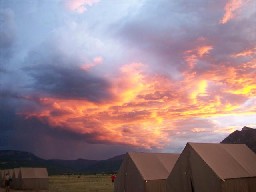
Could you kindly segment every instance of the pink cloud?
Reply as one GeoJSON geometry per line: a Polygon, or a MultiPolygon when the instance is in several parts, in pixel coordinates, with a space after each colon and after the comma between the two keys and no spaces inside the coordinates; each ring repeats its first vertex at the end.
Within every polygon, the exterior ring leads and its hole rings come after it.
{"type": "Polygon", "coordinates": [[[200,58],[201,58],[208,54],[213,48],[212,46],[208,45],[204,45],[197,47],[194,49],[185,51],[185,56],[184,58],[190,68],[196,67],[195,66],[200,58]]]}
{"type": "Polygon", "coordinates": [[[225,24],[226,23],[235,17],[235,15],[238,9],[239,9],[247,2],[244,0],[228,0],[228,1],[225,6],[225,12],[223,17],[220,21],[221,24],[225,24]]]}
{"type": "Polygon", "coordinates": [[[233,54],[232,57],[236,57],[234,58],[240,57],[244,57],[256,55],[256,46],[255,48],[243,50],[243,51],[233,54]]]}
{"type": "Polygon", "coordinates": [[[91,6],[99,2],[99,0],[66,0],[65,4],[68,9],[75,12],[80,13],[80,14],[85,12],[86,11],[88,6],[91,6]]]}
{"type": "Polygon", "coordinates": [[[87,71],[96,66],[100,64],[102,64],[103,60],[103,58],[99,56],[97,57],[95,57],[91,63],[87,63],[82,65],[81,68],[82,69],[86,71],[87,71]]]}

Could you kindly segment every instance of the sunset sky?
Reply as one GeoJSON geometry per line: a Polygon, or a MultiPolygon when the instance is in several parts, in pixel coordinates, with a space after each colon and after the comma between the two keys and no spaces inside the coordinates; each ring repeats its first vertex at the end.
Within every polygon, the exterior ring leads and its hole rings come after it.
{"type": "Polygon", "coordinates": [[[7,149],[27,151],[47,159],[75,159],[79,158],[94,159],[106,159],[130,151],[165,152],[181,152],[187,142],[219,142],[235,130],[241,130],[242,126],[256,127],[256,0],[250,0],[45,0],[0,0],[0,150],[7,149]]]}

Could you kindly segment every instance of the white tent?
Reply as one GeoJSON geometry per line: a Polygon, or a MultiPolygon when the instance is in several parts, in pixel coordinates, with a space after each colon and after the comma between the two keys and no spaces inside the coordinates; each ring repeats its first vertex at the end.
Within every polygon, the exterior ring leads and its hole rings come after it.
{"type": "Polygon", "coordinates": [[[116,192],[165,192],[166,188],[166,180],[175,163],[178,158],[179,154],[155,153],[127,153],[118,172],[117,177],[114,184],[115,185],[114,190],[116,192]]]}
{"type": "Polygon", "coordinates": [[[20,189],[25,189],[25,190],[29,189],[38,190],[47,190],[48,188],[48,173],[46,168],[20,168],[19,174],[18,177],[20,184],[20,189]]]}
{"type": "Polygon", "coordinates": [[[3,181],[3,170],[0,170],[0,187],[2,185],[3,181]]]}
{"type": "Polygon", "coordinates": [[[256,156],[254,152],[249,149],[245,144],[224,144],[202,143],[188,143],[181,154],[167,180],[167,192],[256,192],[256,156]]]}
{"type": "Polygon", "coordinates": [[[19,177],[20,168],[14,168],[13,170],[12,179],[11,188],[16,189],[20,189],[20,185],[21,185],[20,181],[18,177],[19,177]]]}

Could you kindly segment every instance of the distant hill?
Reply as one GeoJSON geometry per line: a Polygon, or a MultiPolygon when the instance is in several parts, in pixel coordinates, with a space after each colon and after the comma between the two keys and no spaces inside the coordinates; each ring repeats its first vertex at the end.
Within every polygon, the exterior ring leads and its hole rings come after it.
{"type": "Polygon", "coordinates": [[[97,173],[98,172],[106,172],[104,173],[116,172],[118,171],[121,164],[125,156],[124,154],[122,155],[116,156],[107,160],[103,160],[96,163],[88,169],[91,172],[97,173]]]}
{"type": "Polygon", "coordinates": [[[246,144],[250,149],[256,153],[256,129],[244,126],[241,131],[236,130],[223,140],[221,143],[236,144],[246,144]]]}
{"type": "Polygon", "coordinates": [[[46,167],[50,175],[57,174],[87,174],[108,173],[117,172],[122,162],[124,155],[117,156],[107,160],[88,160],[84,159],[70,160],[57,160],[59,159],[46,160],[38,157],[31,153],[27,152],[18,151],[10,150],[0,150],[0,169],[9,169],[17,167],[46,167]]]}
{"type": "Polygon", "coordinates": [[[7,169],[17,167],[28,167],[28,166],[32,167],[37,167],[43,164],[44,164],[45,160],[38,157],[31,153],[27,152],[18,151],[10,150],[0,150],[0,168],[5,168],[7,169]]]}
{"type": "MultiPolygon", "coordinates": [[[[117,172],[123,160],[125,155],[121,155],[105,160],[89,160],[85,159],[69,160],[57,160],[59,159],[46,160],[38,157],[31,153],[27,152],[18,151],[12,150],[0,150],[0,169],[9,169],[17,167],[46,167],[50,175],[61,174],[89,174],[108,173],[117,172]]],[[[239,144],[245,144],[252,150],[256,153],[256,129],[248,127],[243,127],[241,131],[234,131],[220,143],[239,144]]]]}
{"type": "Polygon", "coordinates": [[[20,162],[23,161],[37,161],[44,160],[40,158],[31,153],[27,152],[11,150],[0,150],[0,160],[3,161],[14,161],[13,159],[15,158],[15,161],[20,162]]]}

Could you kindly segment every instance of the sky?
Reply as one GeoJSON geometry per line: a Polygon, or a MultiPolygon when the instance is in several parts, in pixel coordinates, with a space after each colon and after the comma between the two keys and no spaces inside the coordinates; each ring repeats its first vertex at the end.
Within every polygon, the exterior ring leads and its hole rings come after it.
{"type": "Polygon", "coordinates": [[[202,142],[207,143],[220,142],[235,130],[240,130],[244,126],[256,128],[256,0],[250,0],[123,0],[0,0],[0,150],[16,150],[27,151],[46,159],[105,159],[131,151],[180,153],[187,142],[202,142]]]}

